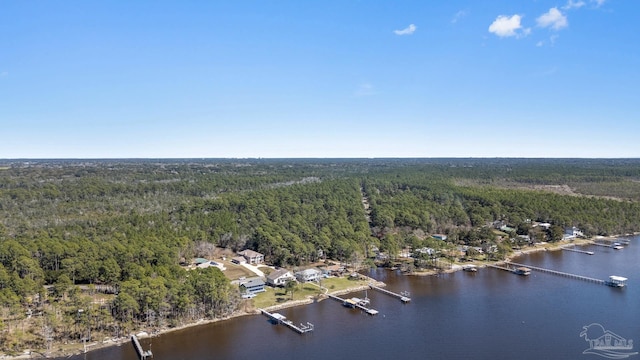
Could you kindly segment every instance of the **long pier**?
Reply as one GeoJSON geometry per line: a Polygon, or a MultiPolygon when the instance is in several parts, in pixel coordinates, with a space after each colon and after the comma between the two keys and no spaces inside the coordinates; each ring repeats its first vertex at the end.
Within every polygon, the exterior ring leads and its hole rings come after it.
{"type": "Polygon", "coordinates": [[[595,242],[591,244],[594,245],[604,247],[612,248],[614,246],[611,244],[607,244],[595,242]]]}
{"type": "Polygon", "coordinates": [[[133,344],[140,359],[144,360],[148,358],[153,357],[151,350],[144,351],[136,336],[137,335],[132,335],[131,338],[133,344]]]}
{"type": "MultiPolygon", "coordinates": [[[[374,309],[368,308],[360,304],[354,303],[349,305],[364,311],[368,314],[370,315],[374,315],[378,314],[378,311],[374,309]]],[[[334,300],[341,302],[343,305],[346,304],[346,299],[341,298],[337,296],[329,294],[326,294],[328,297],[334,300]]]]}
{"type": "Polygon", "coordinates": [[[486,264],[487,267],[489,267],[493,268],[507,271],[512,272],[513,272],[513,269],[509,268],[508,266],[506,267],[495,264],[486,264]]]}
{"type": "Polygon", "coordinates": [[[270,320],[278,324],[282,324],[300,334],[304,334],[310,332],[314,330],[314,325],[308,322],[305,324],[300,324],[300,326],[297,326],[292,322],[288,320],[282,315],[278,313],[271,313],[263,309],[259,309],[262,313],[267,316],[270,320]]]}
{"type": "Polygon", "coordinates": [[[390,291],[376,286],[371,283],[370,282],[369,287],[372,289],[397,298],[401,300],[403,303],[407,303],[411,301],[411,299],[408,292],[404,292],[399,294],[390,291]]]}
{"type": "Polygon", "coordinates": [[[592,251],[588,251],[577,249],[576,250],[575,245],[573,245],[570,247],[568,246],[560,248],[563,250],[569,251],[586,254],[590,255],[594,255],[594,252],[592,251]]]}
{"type": "Polygon", "coordinates": [[[624,245],[628,245],[630,244],[630,240],[629,239],[621,238],[598,238],[600,239],[596,239],[596,241],[606,242],[615,243],[619,243],[624,245]]]}
{"type": "Polygon", "coordinates": [[[574,279],[586,281],[604,285],[606,284],[604,280],[597,279],[579,275],[562,272],[554,270],[537,267],[529,265],[520,264],[511,262],[504,262],[507,264],[519,267],[526,267],[538,271],[552,274],[566,277],[574,279]]]}

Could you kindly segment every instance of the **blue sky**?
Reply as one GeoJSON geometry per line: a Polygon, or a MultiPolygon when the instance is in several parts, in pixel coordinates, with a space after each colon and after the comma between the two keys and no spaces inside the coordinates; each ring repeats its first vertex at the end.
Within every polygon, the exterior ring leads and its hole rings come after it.
{"type": "Polygon", "coordinates": [[[361,1],[351,0],[317,1],[4,1],[0,1],[0,158],[261,157],[640,157],[640,24],[637,19],[640,2],[633,0],[361,1]]]}

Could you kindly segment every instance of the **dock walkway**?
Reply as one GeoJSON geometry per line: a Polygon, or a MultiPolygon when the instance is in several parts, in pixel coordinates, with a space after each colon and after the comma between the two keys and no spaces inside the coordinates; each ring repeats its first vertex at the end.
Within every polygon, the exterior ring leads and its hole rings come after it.
{"type": "Polygon", "coordinates": [[[131,338],[133,344],[140,359],[144,360],[148,358],[153,357],[151,350],[144,351],[136,336],[137,335],[132,335],[131,338]]]}
{"type": "Polygon", "coordinates": [[[591,255],[595,255],[593,251],[588,251],[577,249],[576,250],[575,245],[570,245],[568,246],[564,246],[560,248],[563,250],[565,250],[580,253],[591,255]]]}
{"type": "Polygon", "coordinates": [[[509,268],[510,267],[501,266],[497,264],[486,264],[487,267],[489,267],[493,268],[507,271],[512,272],[513,272],[513,269],[509,268]]]}
{"type": "Polygon", "coordinates": [[[278,324],[282,324],[300,334],[304,334],[310,332],[314,330],[314,325],[308,322],[305,326],[305,324],[300,324],[300,326],[296,326],[295,324],[282,315],[278,313],[271,313],[263,309],[259,309],[261,313],[268,317],[270,320],[278,324]]]}
{"type": "Polygon", "coordinates": [[[552,274],[566,277],[574,279],[586,281],[604,285],[606,284],[604,280],[597,279],[589,277],[573,274],[558,271],[554,270],[537,267],[529,265],[520,264],[511,262],[504,262],[507,264],[512,265],[518,267],[526,267],[538,271],[552,274]]]}
{"type": "MultiPolygon", "coordinates": [[[[364,311],[368,314],[370,315],[374,315],[378,314],[378,311],[374,309],[368,308],[360,304],[354,303],[352,303],[353,307],[360,309],[364,311]]],[[[337,296],[329,294],[325,294],[332,299],[340,302],[344,305],[346,303],[346,299],[341,298],[337,296]]]]}
{"type": "Polygon", "coordinates": [[[611,244],[607,244],[595,242],[593,243],[592,244],[592,245],[611,248],[614,246],[611,244]]]}
{"type": "Polygon", "coordinates": [[[404,292],[400,294],[392,292],[388,290],[381,288],[370,283],[369,286],[372,289],[397,298],[401,300],[403,303],[407,303],[411,301],[411,299],[408,292],[404,292]]]}

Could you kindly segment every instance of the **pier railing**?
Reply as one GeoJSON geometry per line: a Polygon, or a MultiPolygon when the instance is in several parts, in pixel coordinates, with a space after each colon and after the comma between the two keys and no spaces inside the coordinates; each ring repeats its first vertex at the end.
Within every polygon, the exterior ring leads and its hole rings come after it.
{"type": "Polygon", "coordinates": [[[369,285],[371,289],[376,290],[385,294],[395,297],[399,299],[404,303],[410,302],[412,300],[411,299],[408,292],[404,292],[400,294],[392,292],[388,290],[381,288],[370,283],[369,285]]]}
{"type": "Polygon", "coordinates": [[[310,332],[314,330],[314,325],[308,321],[306,324],[301,324],[298,326],[293,323],[293,322],[288,320],[283,316],[277,313],[271,313],[263,309],[259,309],[261,313],[268,317],[270,320],[279,324],[282,324],[296,332],[300,334],[304,334],[310,332]]]}
{"type": "Polygon", "coordinates": [[[569,278],[591,282],[604,285],[605,281],[604,280],[588,277],[559,271],[528,265],[511,262],[505,262],[506,264],[511,265],[518,267],[525,267],[534,270],[561,276],[569,278]]]}

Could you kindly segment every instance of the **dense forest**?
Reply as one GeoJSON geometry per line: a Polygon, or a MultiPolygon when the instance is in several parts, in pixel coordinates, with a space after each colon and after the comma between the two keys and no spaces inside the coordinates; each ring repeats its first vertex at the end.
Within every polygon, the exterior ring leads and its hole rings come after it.
{"type": "Polygon", "coordinates": [[[496,246],[498,259],[520,244],[512,241],[516,235],[528,234],[534,241],[558,241],[564,228],[577,226],[588,236],[640,232],[640,160],[518,159],[401,159],[209,160],[0,160],[0,351],[17,351],[26,347],[48,349],[52,342],[79,341],[99,334],[117,337],[142,326],[174,326],[204,318],[225,317],[237,310],[241,302],[239,291],[220,270],[211,268],[187,272],[179,263],[200,255],[202,243],[235,251],[250,249],[264,253],[268,263],[282,267],[302,266],[325,257],[336,261],[373,263],[376,251],[395,256],[400,249],[428,247],[442,249],[442,256],[449,256],[456,246],[496,246]],[[531,226],[535,221],[553,224],[550,230],[543,233],[531,226]],[[496,224],[510,225],[514,233],[496,232],[496,224]],[[447,241],[435,241],[432,234],[447,234],[447,241]],[[94,295],[102,288],[114,294],[102,297],[94,295]]]}

